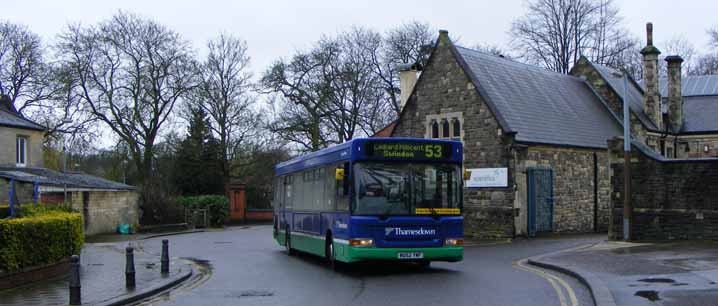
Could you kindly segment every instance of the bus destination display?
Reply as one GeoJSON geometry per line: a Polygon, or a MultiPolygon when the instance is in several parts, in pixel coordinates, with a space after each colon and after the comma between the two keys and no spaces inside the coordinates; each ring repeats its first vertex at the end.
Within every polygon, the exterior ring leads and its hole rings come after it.
{"type": "Polygon", "coordinates": [[[377,158],[402,159],[432,160],[449,159],[451,156],[451,143],[427,143],[405,142],[366,142],[365,147],[367,156],[377,158]]]}

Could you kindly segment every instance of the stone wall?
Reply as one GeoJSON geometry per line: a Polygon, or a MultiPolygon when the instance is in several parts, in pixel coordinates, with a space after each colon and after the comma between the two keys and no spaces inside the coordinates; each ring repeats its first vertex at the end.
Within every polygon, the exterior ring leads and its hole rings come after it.
{"type": "MultiPolygon", "coordinates": [[[[409,99],[393,132],[392,137],[425,137],[427,129],[425,125],[427,116],[449,113],[460,113],[463,118],[463,136],[465,168],[476,168],[509,167],[510,158],[508,147],[509,140],[504,134],[491,111],[482,99],[452,53],[450,42],[447,34],[442,33],[435,51],[416,85],[414,93],[409,99]]],[[[514,189],[510,188],[465,188],[464,195],[465,235],[482,238],[509,238],[514,236],[514,218],[513,213],[514,189]]],[[[513,171],[509,171],[509,186],[513,186],[513,171]]]]}
{"type": "MultiPolygon", "coordinates": [[[[15,193],[19,204],[33,203],[34,184],[15,181],[15,193]]],[[[10,181],[4,178],[0,178],[0,204],[9,204],[9,199],[10,181]]]]}
{"type": "Polygon", "coordinates": [[[118,225],[125,223],[132,225],[135,230],[139,224],[138,202],[139,196],[135,191],[87,191],[89,196],[87,213],[83,209],[83,192],[72,192],[71,201],[73,210],[83,213],[85,220],[85,235],[93,235],[105,233],[112,233],[116,231],[118,225]]]}
{"type": "Polygon", "coordinates": [[[2,126],[0,129],[0,165],[12,166],[16,166],[16,138],[19,136],[27,137],[28,140],[26,145],[27,155],[26,166],[31,167],[43,167],[44,162],[43,159],[43,132],[34,130],[20,129],[2,126]]]}
{"type": "MultiPolygon", "coordinates": [[[[705,238],[718,239],[718,176],[718,159],[668,160],[650,152],[645,146],[633,144],[632,149],[631,168],[632,204],[634,208],[632,229],[634,240],[656,240],[705,238]]],[[[623,139],[609,140],[611,171],[612,205],[613,209],[609,235],[610,239],[621,239],[623,228],[623,186],[624,182],[623,165],[623,139]]]]}
{"type": "MultiPolygon", "coordinates": [[[[600,149],[589,149],[549,146],[530,146],[521,156],[522,161],[519,165],[519,171],[524,174],[529,167],[544,167],[551,168],[554,173],[554,232],[577,232],[606,231],[608,227],[610,196],[607,151],[600,149]],[[594,228],[594,208],[596,208],[597,228],[594,228]],[[598,184],[597,193],[594,192],[594,183],[598,184]],[[593,182],[596,175],[597,181],[593,182]]],[[[519,188],[519,192],[526,193],[526,188],[519,188]]],[[[522,212],[526,209],[522,207],[522,212]]]]}

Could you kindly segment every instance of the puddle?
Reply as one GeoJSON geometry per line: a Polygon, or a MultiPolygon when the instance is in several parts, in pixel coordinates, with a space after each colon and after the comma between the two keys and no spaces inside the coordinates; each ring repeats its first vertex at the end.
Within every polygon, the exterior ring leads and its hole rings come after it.
{"type": "Polygon", "coordinates": [[[684,283],[675,283],[671,285],[674,286],[685,286],[690,284],[684,283]]]}
{"type": "Polygon", "coordinates": [[[646,290],[644,291],[637,291],[635,294],[635,296],[639,296],[647,299],[650,301],[655,301],[660,300],[659,295],[658,297],[658,292],[651,290],[646,290]]]}
{"type": "Polygon", "coordinates": [[[667,278],[645,278],[647,279],[643,279],[637,280],[641,282],[652,283],[675,283],[675,280],[667,278]]]}

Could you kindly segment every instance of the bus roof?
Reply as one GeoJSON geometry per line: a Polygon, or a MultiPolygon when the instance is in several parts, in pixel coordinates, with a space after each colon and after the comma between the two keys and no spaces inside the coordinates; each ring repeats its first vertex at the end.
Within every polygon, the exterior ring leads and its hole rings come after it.
{"type": "Polygon", "coordinates": [[[401,143],[436,143],[449,144],[453,149],[451,155],[444,161],[449,162],[460,163],[463,158],[463,150],[461,142],[457,141],[419,138],[359,138],[337,145],[297,157],[288,161],[282,162],[276,165],[274,174],[278,176],[324,165],[360,159],[385,160],[390,160],[385,158],[370,158],[361,152],[361,148],[365,143],[370,142],[401,143]]]}

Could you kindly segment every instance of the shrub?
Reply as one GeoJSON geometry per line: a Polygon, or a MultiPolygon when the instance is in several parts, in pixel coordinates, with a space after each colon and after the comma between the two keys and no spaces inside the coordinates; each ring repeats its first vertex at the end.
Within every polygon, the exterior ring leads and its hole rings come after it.
{"type": "MultiPolygon", "coordinates": [[[[24,204],[15,206],[15,217],[26,217],[38,215],[46,213],[55,212],[71,212],[71,209],[67,206],[59,204],[57,205],[47,205],[41,204],[28,203],[24,204]]],[[[9,205],[2,204],[0,207],[0,219],[7,217],[10,215],[9,205]]]]}
{"type": "Polygon", "coordinates": [[[209,213],[210,225],[221,227],[226,221],[229,215],[229,200],[226,196],[210,195],[200,195],[202,196],[180,197],[176,200],[186,209],[207,209],[209,213]]]}
{"type": "Polygon", "coordinates": [[[0,266],[0,270],[13,271],[34,266],[54,263],[74,254],[79,254],[84,243],[83,222],[81,214],[51,210],[43,212],[38,211],[32,216],[12,219],[0,220],[0,266]]]}

